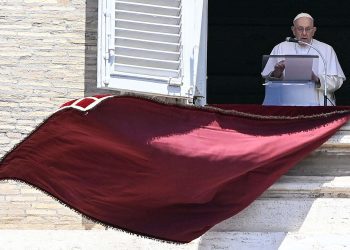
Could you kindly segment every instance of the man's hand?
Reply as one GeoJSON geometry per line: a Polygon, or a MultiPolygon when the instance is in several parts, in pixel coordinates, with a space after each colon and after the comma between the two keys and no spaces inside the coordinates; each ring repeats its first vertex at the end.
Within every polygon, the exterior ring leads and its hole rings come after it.
{"type": "Polygon", "coordinates": [[[315,72],[312,72],[312,78],[311,76],[312,81],[314,81],[316,85],[316,86],[318,89],[321,85],[320,80],[318,76],[313,73],[315,72]]]}
{"type": "Polygon", "coordinates": [[[284,60],[281,61],[275,64],[277,65],[274,66],[274,70],[271,75],[272,76],[277,78],[281,78],[284,70],[285,68],[284,60]]]}

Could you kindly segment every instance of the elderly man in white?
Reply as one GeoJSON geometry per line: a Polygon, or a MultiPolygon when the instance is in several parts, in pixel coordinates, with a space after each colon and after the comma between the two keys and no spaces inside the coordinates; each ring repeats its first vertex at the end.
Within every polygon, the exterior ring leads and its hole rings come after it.
{"type": "MultiPolygon", "coordinates": [[[[319,105],[323,105],[324,101],[324,96],[325,80],[327,81],[327,91],[328,105],[335,105],[335,101],[334,92],[341,87],[342,83],[346,79],[333,48],[329,45],[313,38],[316,31],[316,27],[314,27],[314,20],[311,15],[304,13],[300,13],[294,18],[293,22],[292,31],[296,39],[313,46],[310,46],[300,43],[283,42],[275,46],[270,55],[319,55],[317,51],[313,47],[319,50],[325,60],[327,70],[326,74],[327,79],[325,79],[325,71],[323,60],[319,60],[318,67],[318,72],[313,72],[312,79],[316,84],[316,89],[318,96],[319,105]]],[[[266,66],[261,75],[268,80],[275,79],[283,80],[283,74],[285,67],[284,61],[280,61],[274,65],[266,66]]]]}

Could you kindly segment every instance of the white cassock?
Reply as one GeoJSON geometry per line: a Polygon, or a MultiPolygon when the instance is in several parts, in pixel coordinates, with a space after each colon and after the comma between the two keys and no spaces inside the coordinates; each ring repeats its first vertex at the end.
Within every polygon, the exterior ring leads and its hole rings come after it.
{"type": "MultiPolygon", "coordinates": [[[[313,38],[311,44],[321,52],[326,62],[327,66],[327,94],[329,99],[335,104],[334,92],[341,87],[342,83],[346,79],[342,69],[340,65],[336,54],[333,48],[329,45],[319,41],[313,38]]],[[[299,44],[285,41],[275,46],[272,50],[271,55],[314,55],[319,56],[318,52],[310,46],[300,46],[299,44]]],[[[325,80],[325,71],[323,62],[321,58],[318,61],[318,69],[313,69],[313,71],[317,76],[320,80],[321,86],[314,90],[318,92],[319,101],[319,105],[323,105],[325,80]]],[[[278,63],[277,58],[275,62],[269,60],[261,74],[264,78],[268,79],[270,74],[274,69],[275,63],[278,63]]]]}

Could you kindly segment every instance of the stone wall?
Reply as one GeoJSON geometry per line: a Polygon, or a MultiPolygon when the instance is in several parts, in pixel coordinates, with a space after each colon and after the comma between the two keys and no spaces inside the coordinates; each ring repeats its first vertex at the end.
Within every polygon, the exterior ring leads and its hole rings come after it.
{"type": "Polygon", "coordinates": [[[13,181],[0,182],[0,229],[80,229],[91,228],[91,224],[88,220],[83,220],[77,213],[55,200],[49,196],[44,194],[40,191],[27,185],[13,181]]]}
{"type": "MultiPolygon", "coordinates": [[[[0,158],[23,139],[39,124],[63,103],[69,100],[98,93],[96,86],[97,2],[96,0],[0,0],[0,103],[0,158]]],[[[0,181],[0,229],[12,228],[29,229],[89,229],[95,227],[95,225],[45,194],[25,184],[12,181],[0,181]]]]}

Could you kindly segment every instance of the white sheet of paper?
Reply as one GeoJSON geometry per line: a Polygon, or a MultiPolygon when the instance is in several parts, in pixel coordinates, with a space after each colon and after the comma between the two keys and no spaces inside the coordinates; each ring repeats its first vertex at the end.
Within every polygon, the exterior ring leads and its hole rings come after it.
{"type": "Polygon", "coordinates": [[[285,58],[285,71],[284,80],[289,80],[306,81],[310,81],[312,77],[313,58],[308,58],[288,57],[290,58],[285,58]]]}

